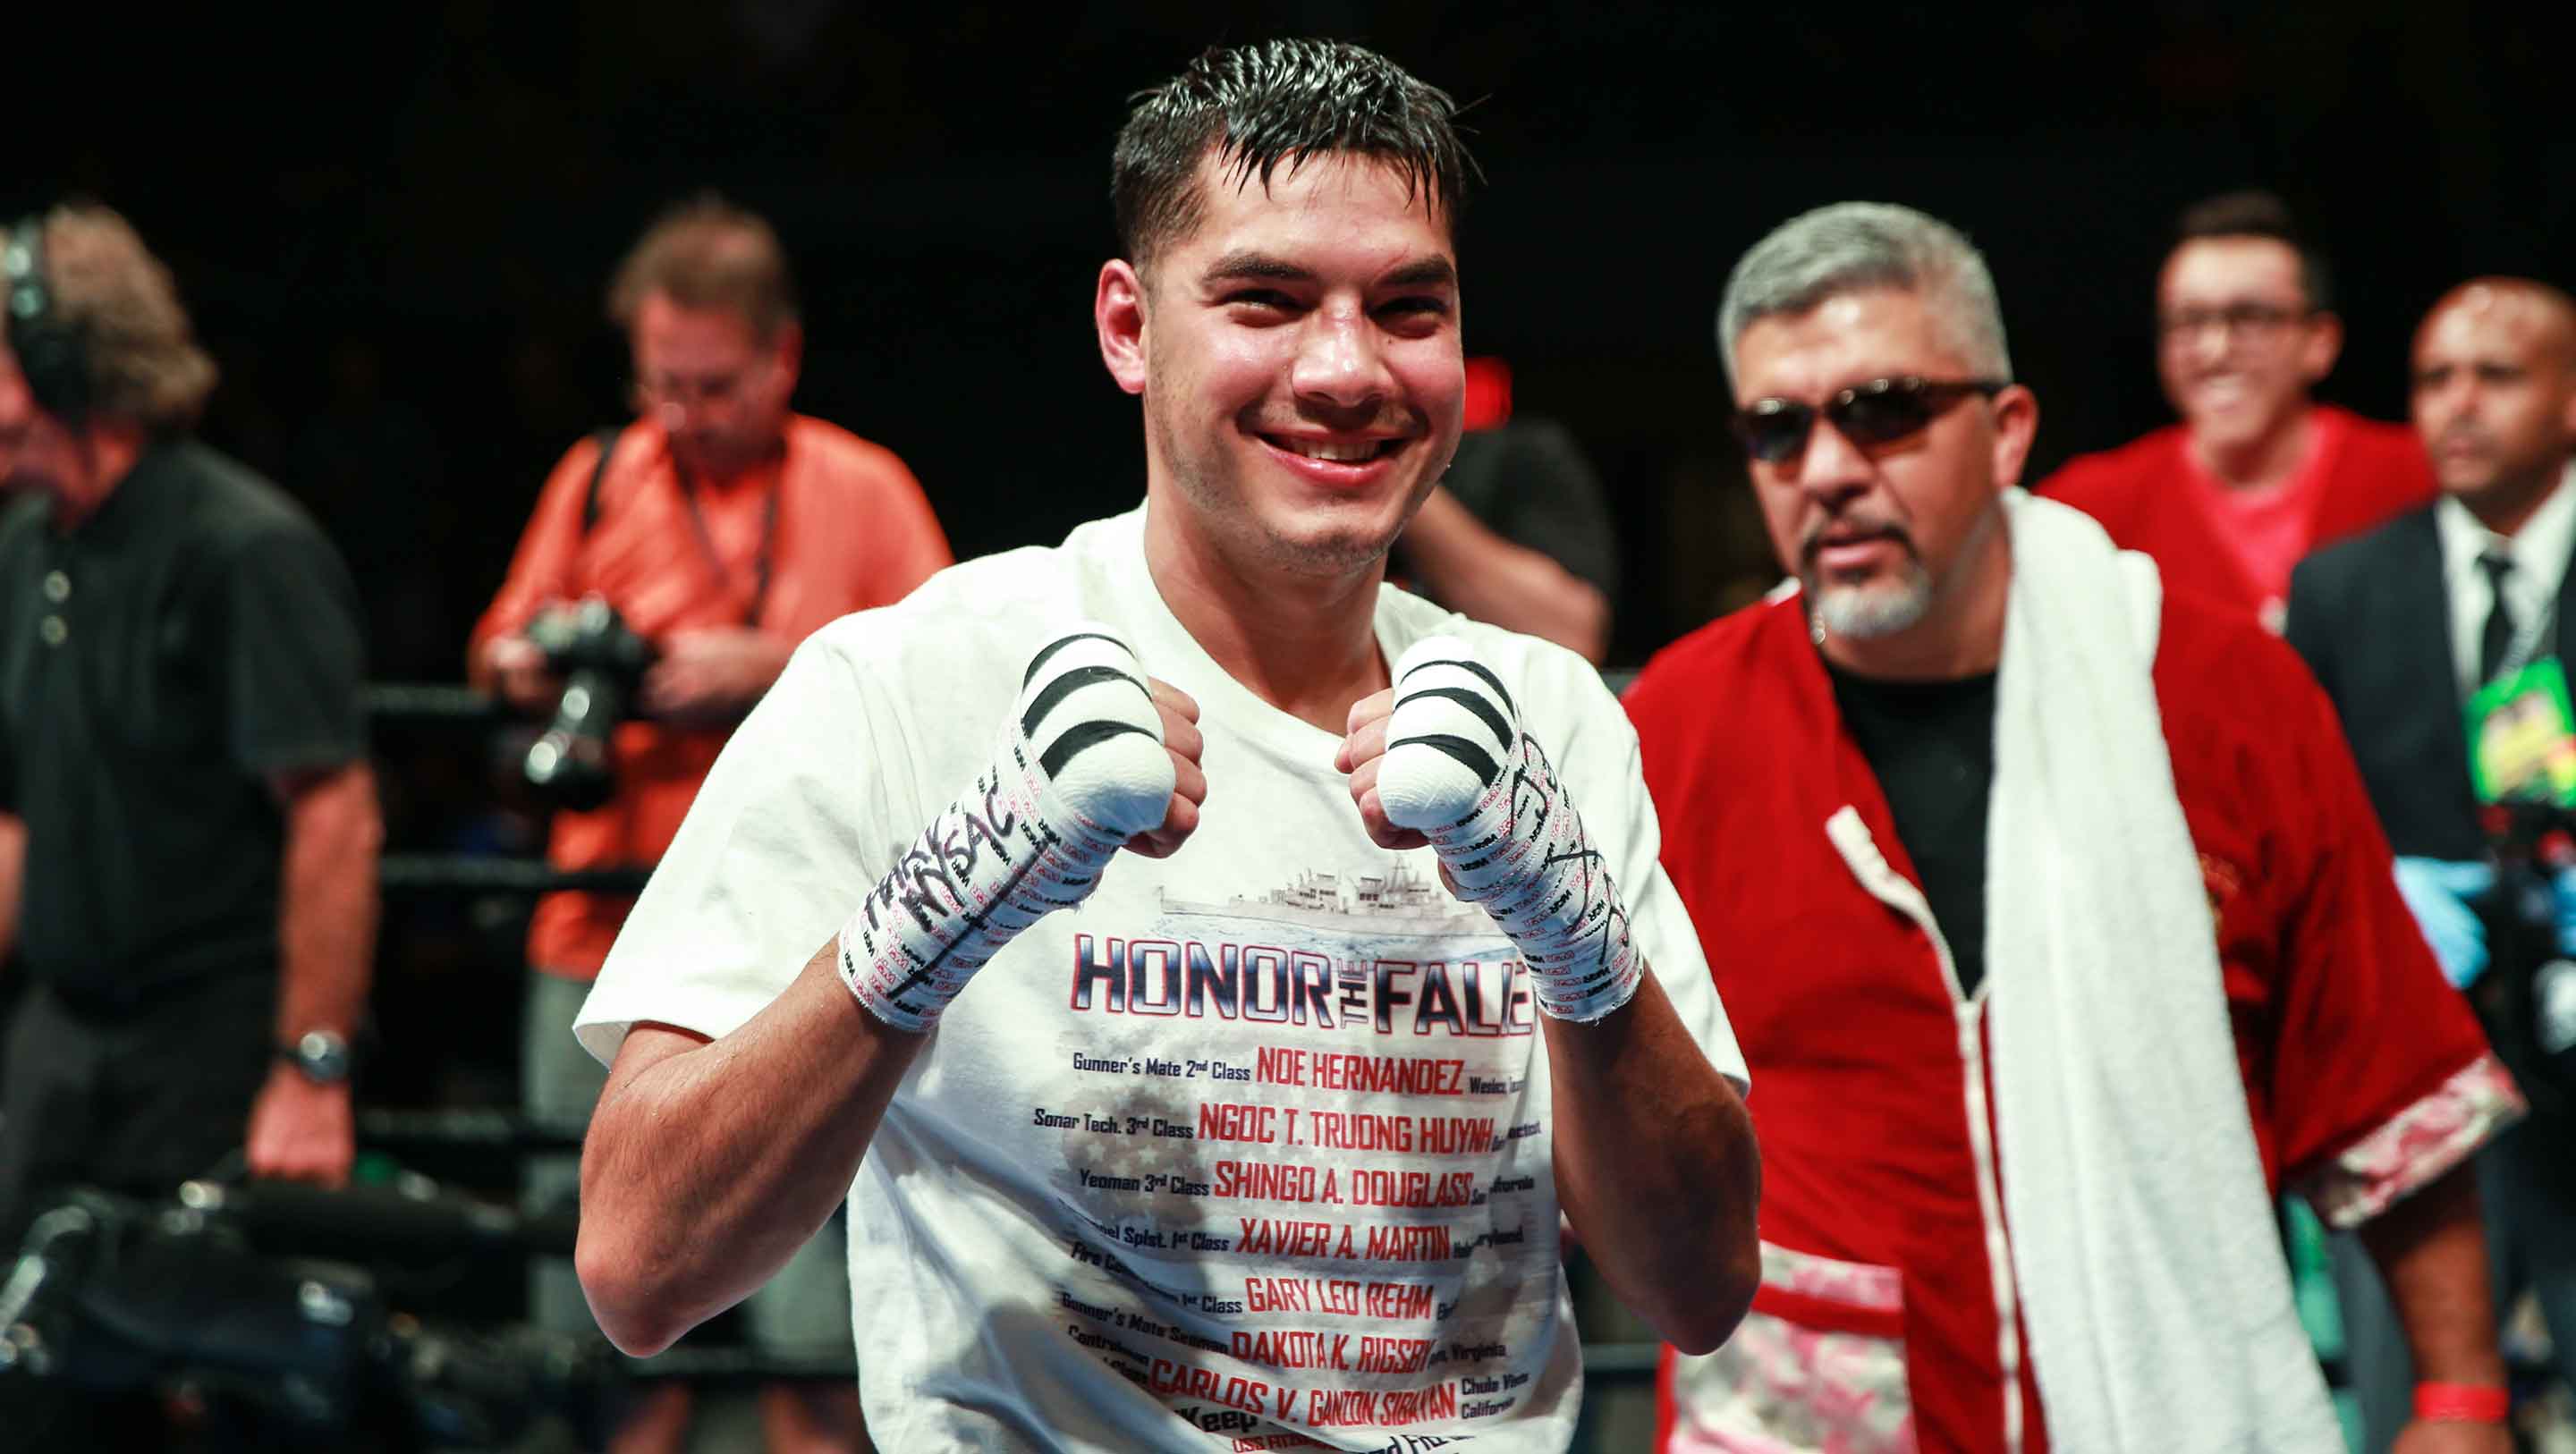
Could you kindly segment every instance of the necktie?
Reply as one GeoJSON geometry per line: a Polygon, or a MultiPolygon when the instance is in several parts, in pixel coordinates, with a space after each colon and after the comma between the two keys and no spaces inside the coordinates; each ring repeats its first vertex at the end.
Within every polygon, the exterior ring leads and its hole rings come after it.
{"type": "Polygon", "coordinates": [[[2491,602],[2481,636],[2478,679],[2481,684],[2491,682],[2504,667],[2518,629],[2505,590],[2505,583],[2513,568],[2511,556],[2493,551],[2479,556],[2478,565],[2489,579],[2491,602]]]}

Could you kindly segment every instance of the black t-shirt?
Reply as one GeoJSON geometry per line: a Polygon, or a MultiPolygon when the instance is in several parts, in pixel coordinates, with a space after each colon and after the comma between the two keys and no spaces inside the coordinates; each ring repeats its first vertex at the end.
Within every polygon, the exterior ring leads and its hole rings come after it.
{"type": "Polygon", "coordinates": [[[18,951],[29,972],[71,1000],[109,1011],[140,1006],[165,986],[221,974],[276,971],[283,821],[268,775],[356,761],[366,750],[358,696],[363,655],[354,587],[336,551],[283,492],[222,455],[190,441],[155,445],[76,530],[58,532],[43,499],[18,499],[0,518],[0,806],[24,821],[27,837],[18,951]]]}
{"type": "Polygon", "coordinates": [[[1954,682],[1901,682],[1862,678],[1828,666],[1839,709],[1887,797],[1898,836],[1917,871],[1934,918],[1950,948],[1963,993],[1973,993],[1982,977],[1986,912],[1984,896],[1989,799],[1994,763],[1995,674],[1989,673],[1954,682]]]}
{"type": "Polygon", "coordinates": [[[1480,523],[1504,539],[1549,556],[1570,573],[1615,599],[1618,585],[1618,546],[1600,479],[1568,428],[1552,420],[1525,417],[1491,430],[1473,431],[1462,436],[1452,466],[1442,482],[1480,523]]]}

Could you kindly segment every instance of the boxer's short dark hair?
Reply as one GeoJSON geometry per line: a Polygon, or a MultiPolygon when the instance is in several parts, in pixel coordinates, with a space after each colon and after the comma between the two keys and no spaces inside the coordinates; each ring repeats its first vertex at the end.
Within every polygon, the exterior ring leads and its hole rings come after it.
{"type": "Polygon", "coordinates": [[[1275,169],[1338,154],[1382,160],[1405,176],[1410,194],[1424,198],[1453,235],[1469,178],[1482,180],[1453,123],[1458,108],[1451,97],[1374,52],[1342,41],[1276,40],[1237,47],[1210,47],[1170,82],[1138,93],[1113,150],[1113,201],[1122,255],[1142,268],[1164,247],[1194,232],[1206,209],[1196,178],[1201,158],[1214,148],[1229,179],[1241,186],[1257,180],[1266,190],[1275,169]]]}

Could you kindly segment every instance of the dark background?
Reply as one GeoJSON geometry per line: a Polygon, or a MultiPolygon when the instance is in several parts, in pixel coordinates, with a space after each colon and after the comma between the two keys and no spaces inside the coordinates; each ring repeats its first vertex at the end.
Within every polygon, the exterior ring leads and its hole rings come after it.
{"type": "Polygon", "coordinates": [[[246,9],[104,29],[51,55],[12,45],[21,104],[0,198],[15,207],[78,191],[123,208],[171,263],[225,375],[206,433],[312,501],[370,586],[380,674],[450,677],[546,468],[579,433],[619,415],[623,347],[600,316],[606,271],[658,206],[712,185],[778,222],[807,287],[811,353],[801,405],[893,447],[923,479],[961,555],[1043,541],[1141,491],[1140,430],[1099,366],[1087,316],[1093,276],[1111,247],[1105,155],[1129,93],[1168,75],[1204,42],[1321,33],[1368,41],[1463,100],[1490,184],[1469,206],[1463,236],[1469,346],[1515,365],[1519,407],[1567,419],[1599,460],[1618,506],[1628,567],[1616,656],[1629,664],[1709,614],[1719,579],[1762,567],[1734,492],[1709,320],[1727,267],[1759,233],[1803,207],[1853,196],[1909,202],[1962,225],[1991,257],[2020,370],[2044,402],[2039,468],[2165,421],[2151,366],[2150,288],[2172,213],[2195,196],[2252,183],[2288,194],[2338,262],[2351,341],[2327,394],[2383,417],[2402,412],[2404,342],[2442,289],[2478,270],[2570,278],[2576,159],[2565,121],[2575,62],[2541,4],[2485,9],[2376,1],[2306,9],[2168,0],[2110,10],[1961,3],[1906,11],[1859,5],[1665,12],[1576,5],[873,7],[842,0],[525,4],[456,0],[363,16],[246,9]]]}
{"type": "MultiPolygon", "coordinates": [[[[2259,184],[2287,194],[2336,260],[2349,345],[2325,395],[2385,418],[2403,413],[2406,338],[2434,297],[2473,272],[2525,272],[2576,285],[2576,151],[2565,126],[2571,58],[2552,5],[2482,8],[2371,0],[2316,9],[2162,0],[2122,8],[1838,5],[1692,10],[1581,5],[876,7],[841,0],[524,4],[455,0],[342,14],[235,7],[148,22],[119,8],[9,38],[12,114],[0,198],[12,211],[83,193],[122,208],[168,261],[224,374],[205,433],[304,497],[346,550],[368,597],[376,676],[451,680],[547,468],[581,433],[620,416],[623,345],[600,316],[606,272],[657,207],[710,185],[775,219],[801,269],[810,343],[801,407],[893,447],[923,480],[961,556],[1044,540],[1138,498],[1143,472],[1135,409],[1100,370],[1088,318],[1093,276],[1112,246],[1105,159],[1126,100],[1210,41],[1321,33],[1367,41],[1462,99],[1490,185],[1471,200],[1462,231],[1469,348],[1511,361],[1520,410],[1565,419],[1599,462],[1617,510],[1626,567],[1614,660],[1633,665],[1769,570],[1726,434],[1710,320],[1727,267],[1764,230],[1802,208],[1851,196],[1913,203],[1963,226],[1990,256],[2020,372],[2044,403],[2037,470],[2165,422],[2151,355],[2151,283],[2174,211],[2208,192],[2259,184]]],[[[505,1097],[514,919],[507,903],[389,903],[375,1097],[450,1101],[505,1097]]],[[[486,811],[482,751],[410,739],[387,745],[396,848],[525,848],[531,824],[486,811]]]]}

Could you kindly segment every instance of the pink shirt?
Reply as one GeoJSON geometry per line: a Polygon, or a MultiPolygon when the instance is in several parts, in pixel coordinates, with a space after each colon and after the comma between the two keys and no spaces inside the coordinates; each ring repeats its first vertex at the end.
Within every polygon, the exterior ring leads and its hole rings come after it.
{"type": "Polygon", "coordinates": [[[2077,456],[2038,487],[2038,491],[2093,514],[2118,545],[2155,557],[2169,590],[2182,589],[2252,612],[2277,633],[2281,625],[2291,568],[2306,551],[2369,529],[2431,500],[2438,492],[2425,451],[2410,427],[2365,419],[2331,405],[2312,408],[2310,448],[2291,480],[2250,497],[2219,485],[2199,462],[2185,426],[2168,426],[2112,451],[2077,456]]]}
{"type": "Polygon", "coordinates": [[[2312,440],[2292,475],[2274,484],[2251,489],[2226,486],[2210,473],[2194,449],[2181,450],[2184,484],[2201,508],[2209,513],[2219,539],[2259,590],[2259,612],[2270,629],[2280,630],[2293,567],[2309,548],[2317,498],[2326,485],[2328,462],[2340,456],[2346,417],[2322,410],[2311,412],[2312,440]]]}

